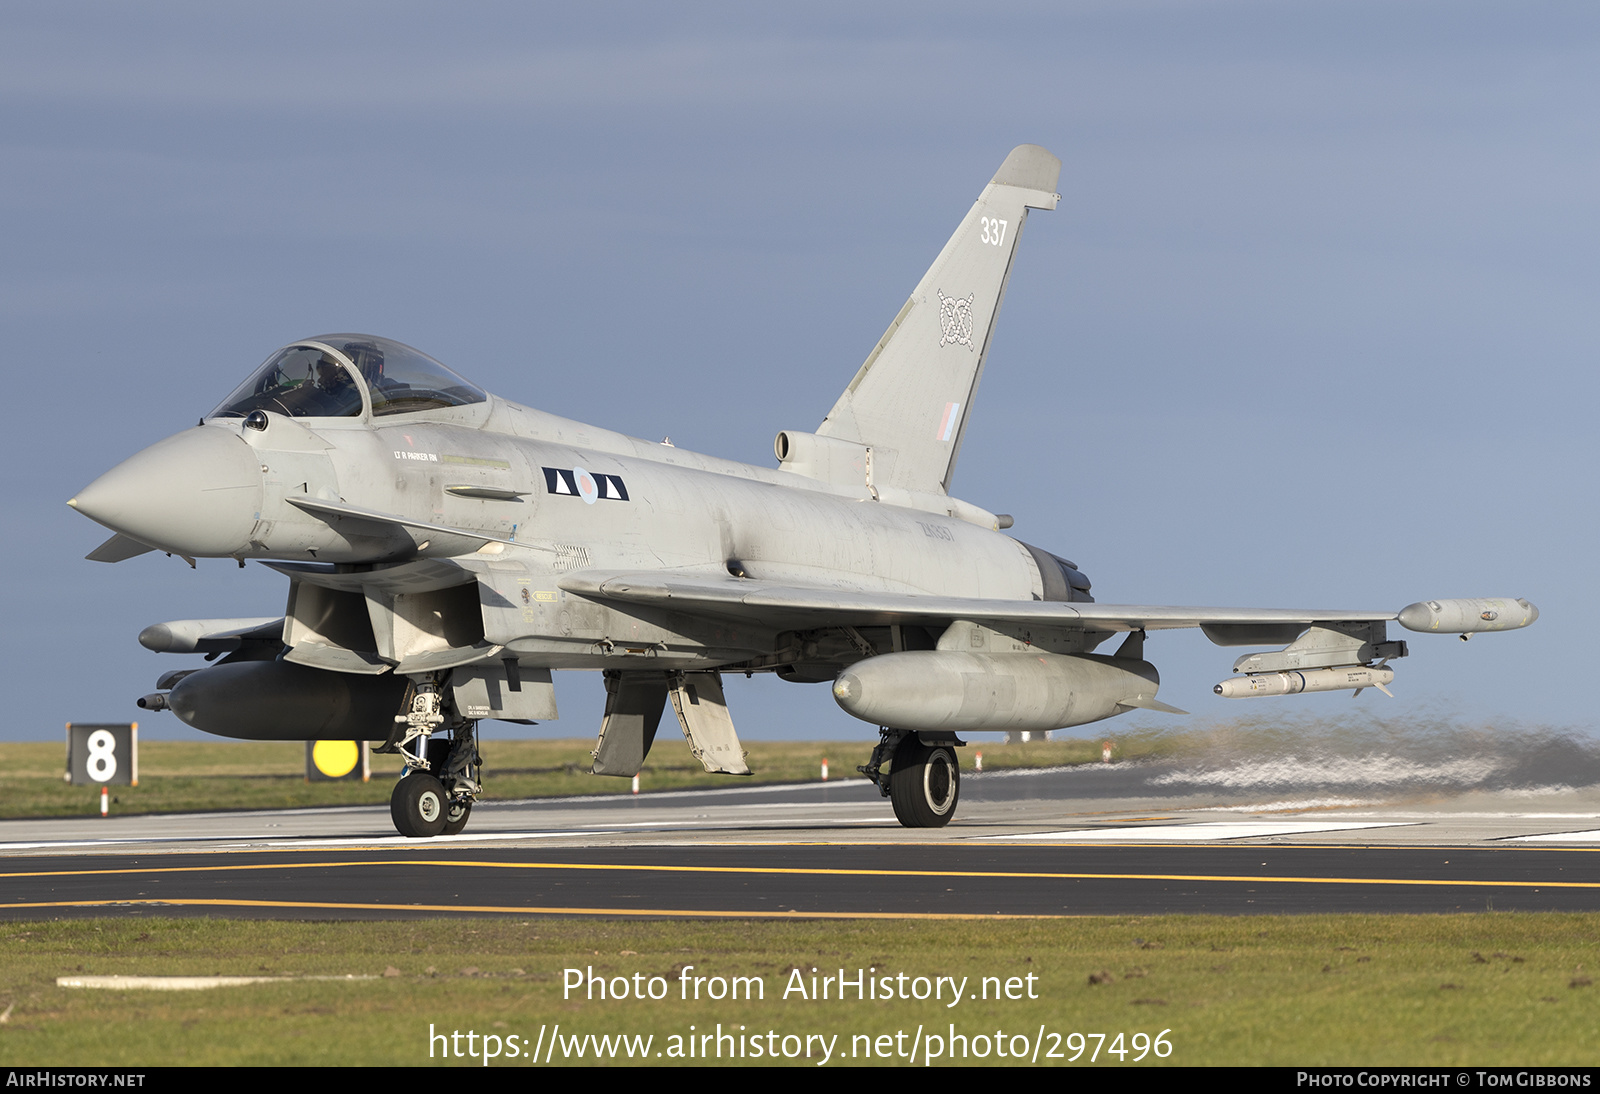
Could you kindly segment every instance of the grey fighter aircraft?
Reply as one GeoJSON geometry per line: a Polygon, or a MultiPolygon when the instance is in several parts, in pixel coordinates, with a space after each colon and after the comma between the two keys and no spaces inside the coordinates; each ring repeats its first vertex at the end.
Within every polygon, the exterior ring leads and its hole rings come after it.
{"type": "Polygon", "coordinates": [[[406,763],[391,800],[396,829],[414,838],[461,831],[480,788],[479,719],[532,722],[556,717],[552,670],[600,670],[608,696],[592,765],[597,774],[629,777],[641,770],[669,701],[692,751],[709,772],[749,773],[724,697],[722,673],[774,672],[787,681],[828,683],[842,709],[879,729],[878,744],[862,768],[911,828],[948,824],[959,801],[958,733],[976,731],[1042,731],[1087,724],[1137,708],[1174,711],[1156,699],[1159,675],[1142,654],[1147,630],[1198,627],[1217,645],[1273,647],[1240,657],[1216,693],[1241,697],[1386,686],[1407,643],[1388,639],[1386,625],[1457,634],[1524,627],[1538,616],[1526,599],[1427,600],[1392,613],[1097,604],[1077,564],[1002,533],[1013,522],[947,493],[1028,210],[1056,208],[1060,161],[1037,145],[1012,150],[816,431],[777,433],[775,469],[717,459],[578,423],[492,396],[429,356],[383,337],[334,333],[294,342],[272,355],[195,426],[143,450],[84,488],[69,504],[116,533],[87,557],[111,563],[155,549],[179,556],[262,560],[290,581],[282,618],[185,620],[149,626],[138,637],[152,651],[206,654],[209,666],[167,672],[141,706],[170,710],[203,732],[248,739],[348,739],[380,742],[406,763]],[[1094,652],[1119,635],[1114,653],[1094,652]]]}

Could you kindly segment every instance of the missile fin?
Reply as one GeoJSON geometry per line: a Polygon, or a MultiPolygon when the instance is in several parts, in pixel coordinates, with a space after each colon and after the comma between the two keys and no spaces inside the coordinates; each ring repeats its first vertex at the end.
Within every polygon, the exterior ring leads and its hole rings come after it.
{"type": "Polygon", "coordinates": [[[1147,696],[1141,695],[1122,700],[1116,705],[1127,708],[1140,708],[1178,715],[1189,715],[1190,713],[1147,696]]]}

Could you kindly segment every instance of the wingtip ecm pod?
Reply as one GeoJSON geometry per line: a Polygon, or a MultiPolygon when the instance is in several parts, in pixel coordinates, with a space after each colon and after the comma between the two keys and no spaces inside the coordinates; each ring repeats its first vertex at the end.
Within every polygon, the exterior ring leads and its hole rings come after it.
{"type": "MultiPolygon", "coordinates": [[[[1235,662],[1235,671],[1247,674],[1217,683],[1213,691],[1224,699],[1346,690],[1358,693],[1370,686],[1389,694],[1387,686],[1394,678],[1393,670],[1385,667],[1391,659],[1407,656],[1406,642],[1387,642],[1383,620],[1352,624],[1315,624],[1281,652],[1246,655],[1235,662]]],[[[1413,632],[1459,634],[1464,641],[1473,633],[1524,628],[1538,619],[1538,609],[1526,599],[1464,598],[1413,603],[1392,617],[1413,632]]]]}
{"type": "Polygon", "coordinates": [[[1524,628],[1539,618],[1539,610],[1526,599],[1463,598],[1420,602],[1409,605],[1398,613],[1397,620],[1407,629],[1418,632],[1467,634],[1524,628]]]}

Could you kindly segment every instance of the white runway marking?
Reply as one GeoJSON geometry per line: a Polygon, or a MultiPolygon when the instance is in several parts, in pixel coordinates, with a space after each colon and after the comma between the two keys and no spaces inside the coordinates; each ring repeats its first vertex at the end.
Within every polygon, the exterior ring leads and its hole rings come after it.
{"type": "Polygon", "coordinates": [[[1403,822],[1306,821],[1302,822],[1204,822],[1192,824],[1140,826],[982,837],[995,840],[1053,840],[1067,842],[1121,842],[1131,840],[1183,841],[1219,840],[1405,826],[1403,822]]]}
{"type": "MultiPolygon", "coordinates": [[[[556,830],[471,832],[416,840],[394,834],[296,838],[292,836],[253,837],[234,835],[185,835],[0,843],[0,854],[18,851],[127,848],[143,845],[203,844],[217,850],[303,849],[329,847],[414,847],[420,850],[444,845],[599,836],[620,830],[655,829],[666,831],[697,831],[726,828],[777,828],[789,826],[783,822],[754,822],[747,820],[694,818],[682,820],[668,819],[632,822],[603,822],[556,830]]],[[[808,826],[829,826],[896,825],[894,818],[816,818],[803,821],[808,826]]]]}
{"type": "Polygon", "coordinates": [[[422,847],[446,843],[466,843],[503,840],[552,838],[574,834],[570,831],[504,832],[464,833],[452,836],[439,836],[421,840],[392,835],[384,835],[297,839],[292,837],[276,837],[256,839],[234,835],[222,836],[161,836],[80,841],[48,841],[0,843],[0,853],[18,850],[44,850],[74,848],[115,847],[144,844],[203,843],[249,848],[276,847],[308,847],[350,845],[410,845],[422,847]]]}
{"type": "Polygon", "coordinates": [[[509,799],[480,803],[487,808],[576,804],[637,802],[647,804],[653,801],[689,798],[708,800],[715,796],[765,794],[799,791],[847,788],[870,785],[865,778],[851,777],[801,783],[772,783],[741,787],[720,787],[716,789],[693,789],[674,791],[651,791],[645,794],[616,793],[543,798],[509,799]]]}
{"type": "Polygon", "coordinates": [[[1590,830],[1584,831],[1561,832],[1509,837],[1497,842],[1546,842],[1557,843],[1564,842],[1587,843],[1600,843],[1600,830],[1590,830]]]}

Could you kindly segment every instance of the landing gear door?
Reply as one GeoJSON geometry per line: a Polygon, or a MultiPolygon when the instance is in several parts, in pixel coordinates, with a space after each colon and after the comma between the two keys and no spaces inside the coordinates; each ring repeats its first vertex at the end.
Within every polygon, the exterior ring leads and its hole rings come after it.
{"type": "Polygon", "coordinates": [[[631,778],[640,771],[653,743],[666,702],[668,689],[667,676],[662,673],[625,673],[607,670],[604,675],[607,695],[604,717],[595,751],[593,773],[631,778]]]}
{"type": "Polygon", "coordinates": [[[536,722],[556,720],[558,716],[550,669],[519,667],[514,658],[506,658],[501,663],[453,669],[451,680],[457,711],[465,718],[536,722]]]}
{"type": "Polygon", "coordinates": [[[727,709],[719,672],[688,672],[674,675],[671,696],[681,727],[693,753],[708,772],[741,775],[751,774],[727,709]]]}

